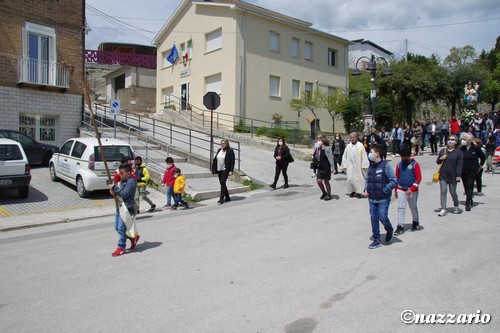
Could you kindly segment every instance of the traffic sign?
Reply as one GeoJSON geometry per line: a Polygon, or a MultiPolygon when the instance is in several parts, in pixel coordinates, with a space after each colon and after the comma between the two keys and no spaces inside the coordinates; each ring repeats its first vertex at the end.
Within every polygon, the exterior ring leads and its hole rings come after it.
{"type": "Polygon", "coordinates": [[[110,111],[111,115],[115,116],[119,116],[121,113],[121,105],[119,100],[111,100],[110,103],[110,111]]]}
{"type": "Polygon", "coordinates": [[[203,100],[203,102],[204,106],[208,109],[213,110],[217,109],[220,105],[221,99],[220,101],[220,97],[217,93],[213,92],[208,92],[204,95],[203,100]]]}

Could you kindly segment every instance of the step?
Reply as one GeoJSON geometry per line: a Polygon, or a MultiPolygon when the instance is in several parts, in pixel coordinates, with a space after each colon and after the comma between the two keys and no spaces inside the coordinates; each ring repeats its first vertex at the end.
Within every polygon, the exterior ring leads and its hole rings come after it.
{"type": "MultiPolygon", "coordinates": [[[[217,177],[212,177],[210,178],[206,178],[192,179],[186,181],[187,191],[191,196],[195,200],[204,200],[216,198],[220,197],[220,186],[219,181],[217,177]]],[[[250,187],[242,185],[238,183],[231,180],[227,180],[227,185],[230,195],[240,193],[250,192],[250,187]]]]}

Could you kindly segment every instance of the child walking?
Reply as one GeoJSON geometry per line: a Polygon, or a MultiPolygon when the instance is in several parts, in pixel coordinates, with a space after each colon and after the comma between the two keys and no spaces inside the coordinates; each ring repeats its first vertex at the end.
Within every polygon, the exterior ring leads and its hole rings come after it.
{"type": "Polygon", "coordinates": [[[185,187],[186,179],[185,175],[181,175],[181,171],[178,167],[174,171],[174,177],[175,179],[173,191],[174,205],[173,207],[172,205],[172,210],[176,210],[178,208],[179,204],[182,204],[188,210],[189,206],[187,202],[182,199],[182,197],[185,191],[185,187]]]}
{"type": "Polygon", "coordinates": [[[167,187],[166,188],[166,192],[167,202],[164,208],[168,209],[172,207],[171,205],[171,201],[173,196],[173,189],[175,181],[174,172],[176,168],[174,161],[172,157],[167,157],[165,161],[167,165],[167,168],[164,174],[162,181],[162,185],[167,187]]]}
{"type": "Polygon", "coordinates": [[[489,135],[488,139],[485,149],[486,147],[486,162],[487,168],[486,173],[494,173],[493,162],[492,162],[496,147],[495,144],[495,139],[493,135],[489,135]]]}
{"type": "Polygon", "coordinates": [[[411,151],[405,147],[400,150],[401,162],[396,167],[396,171],[397,185],[395,189],[395,197],[398,201],[398,225],[394,234],[399,235],[404,233],[404,224],[406,209],[409,205],[412,216],[412,225],[411,230],[414,231],[418,229],[419,222],[419,218],[417,205],[419,185],[421,181],[422,177],[420,165],[411,156],[411,151]]]}
{"type": "Polygon", "coordinates": [[[388,216],[388,212],[392,194],[392,190],[397,186],[397,179],[391,166],[386,160],[382,160],[383,152],[383,147],[379,144],[375,144],[371,148],[368,158],[371,162],[370,166],[367,173],[364,195],[368,198],[370,215],[371,220],[373,241],[369,246],[370,250],[381,246],[381,239],[379,222],[382,223],[386,231],[385,241],[387,245],[392,239],[393,233],[393,228],[388,216]]]}

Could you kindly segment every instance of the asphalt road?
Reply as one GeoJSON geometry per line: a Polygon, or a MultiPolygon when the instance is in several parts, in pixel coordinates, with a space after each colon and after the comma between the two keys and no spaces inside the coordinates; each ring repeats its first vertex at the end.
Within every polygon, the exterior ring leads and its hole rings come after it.
{"type": "MultiPolygon", "coordinates": [[[[424,179],[419,200],[422,229],[399,236],[391,245],[373,250],[368,249],[371,234],[367,200],[347,198],[344,177],[337,177],[333,184],[335,201],[320,202],[318,189],[298,186],[239,199],[219,207],[214,205],[166,215],[146,214],[140,217],[139,226],[142,237],[137,250],[116,259],[110,255],[116,246],[117,237],[110,218],[92,220],[0,233],[0,332],[287,332],[500,332],[500,313],[498,305],[500,266],[499,262],[498,193],[500,189],[499,175],[485,175],[485,196],[476,197],[477,206],[469,213],[438,218],[439,198],[438,187],[429,181],[435,168],[432,157],[420,157],[424,168],[424,179]],[[409,309],[421,314],[476,314],[478,310],[492,317],[487,325],[442,324],[408,325],[401,322],[401,312],[409,309]]],[[[396,206],[393,201],[389,215],[395,224],[396,206]]]]}

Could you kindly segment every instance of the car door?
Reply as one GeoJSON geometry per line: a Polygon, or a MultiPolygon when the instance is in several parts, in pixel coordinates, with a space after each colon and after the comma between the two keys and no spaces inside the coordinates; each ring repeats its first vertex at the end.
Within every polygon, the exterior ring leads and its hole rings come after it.
{"type": "Polygon", "coordinates": [[[13,131],[9,133],[12,139],[20,143],[22,146],[28,159],[30,164],[41,164],[45,153],[45,151],[41,149],[40,145],[35,141],[33,139],[22,133],[13,131]]]}
{"type": "Polygon", "coordinates": [[[81,158],[87,146],[83,143],[79,141],[75,141],[71,153],[71,158],[68,159],[68,163],[72,164],[71,165],[70,170],[70,175],[69,175],[72,179],[76,179],[76,177],[78,170],[82,167],[81,162],[81,158]]]}
{"type": "Polygon", "coordinates": [[[71,163],[69,162],[71,150],[74,143],[74,140],[68,140],[68,141],[64,143],[59,152],[55,161],[56,169],[56,173],[59,175],[68,179],[72,179],[70,178],[71,172],[71,163]]]}

